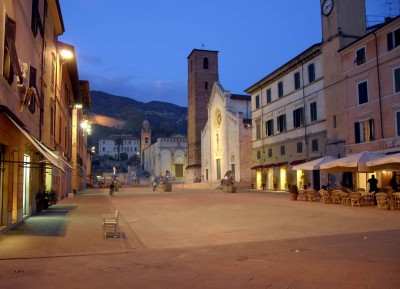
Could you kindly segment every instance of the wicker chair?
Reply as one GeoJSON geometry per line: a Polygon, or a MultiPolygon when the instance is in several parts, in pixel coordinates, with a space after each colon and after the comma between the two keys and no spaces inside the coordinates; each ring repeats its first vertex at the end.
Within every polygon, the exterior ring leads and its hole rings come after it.
{"type": "Polygon", "coordinates": [[[346,205],[351,205],[351,200],[350,193],[346,192],[341,191],[343,192],[340,193],[341,199],[341,204],[346,205]]]}
{"type": "Polygon", "coordinates": [[[318,201],[319,198],[316,193],[316,190],[312,189],[308,189],[307,191],[306,189],[307,199],[309,201],[318,201]]]}
{"type": "Polygon", "coordinates": [[[375,203],[375,196],[374,192],[368,193],[370,192],[366,192],[363,196],[362,194],[364,204],[368,206],[368,205],[373,206],[375,203]]]}
{"type": "Polygon", "coordinates": [[[331,202],[334,204],[340,204],[342,200],[341,199],[341,195],[342,191],[340,190],[333,190],[331,194],[331,202]]]}
{"type": "Polygon", "coordinates": [[[394,193],[389,197],[391,198],[390,203],[391,207],[393,210],[400,209],[400,192],[396,192],[394,193]]]}
{"type": "Polygon", "coordinates": [[[320,198],[320,202],[324,204],[332,203],[331,202],[331,197],[328,191],[323,189],[322,188],[319,192],[320,198]]]}
{"type": "Polygon", "coordinates": [[[361,204],[361,193],[359,192],[351,192],[350,195],[350,201],[352,206],[358,205],[360,208],[361,204]]]}
{"type": "Polygon", "coordinates": [[[387,210],[389,207],[389,199],[387,194],[386,193],[378,192],[380,193],[376,193],[376,195],[377,205],[378,209],[383,209],[387,210]]]}

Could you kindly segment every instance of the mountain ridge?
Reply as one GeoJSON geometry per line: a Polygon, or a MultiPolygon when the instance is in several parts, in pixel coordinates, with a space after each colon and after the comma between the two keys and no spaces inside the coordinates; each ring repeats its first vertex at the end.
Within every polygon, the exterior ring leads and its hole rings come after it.
{"type": "MultiPolygon", "coordinates": [[[[112,133],[129,133],[136,136],[140,136],[143,121],[148,120],[152,130],[152,139],[159,137],[168,137],[174,134],[178,134],[187,135],[187,118],[188,108],[173,104],[168,102],[156,101],[143,102],[124,96],[118,96],[106,92],[93,90],[91,93],[91,108],[85,113],[102,115],[125,121],[125,125],[121,128],[114,127],[112,133]]],[[[103,133],[100,133],[99,127],[96,128],[98,133],[96,136],[96,129],[93,130],[94,137],[101,137],[111,133],[110,129],[102,129],[103,133]]],[[[102,126],[102,123],[95,123],[96,126],[102,126]]]]}

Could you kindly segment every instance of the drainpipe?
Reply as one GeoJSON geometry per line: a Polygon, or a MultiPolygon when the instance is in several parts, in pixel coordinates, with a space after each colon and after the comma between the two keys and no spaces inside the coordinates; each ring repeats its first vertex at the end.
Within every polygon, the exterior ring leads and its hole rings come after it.
{"type": "Polygon", "coordinates": [[[43,82],[44,76],[44,66],[45,62],[44,60],[45,42],[45,33],[46,29],[45,28],[47,8],[46,7],[46,2],[44,2],[43,11],[43,35],[42,39],[41,58],[41,71],[40,92],[40,96],[38,95],[40,105],[39,110],[39,141],[42,141],[42,126],[43,122],[44,106],[43,82]]]}
{"type": "Polygon", "coordinates": [[[382,110],[382,101],[381,88],[380,75],[379,68],[378,49],[377,37],[374,31],[373,34],[375,38],[375,44],[376,62],[377,75],[378,85],[378,93],[379,99],[380,117],[380,121],[381,135],[381,139],[384,139],[383,125],[382,110]]]}
{"type": "Polygon", "coordinates": [[[305,102],[305,95],[304,76],[304,64],[302,61],[301,65],[302,69],[301,78],[302,89],[303,107],[303,112],[304,138],[305,142],[306,158],[308,161],[309,157],[308,143],[307,132],[306,130],[307,128],[305,116],[306,105],[305,102]]]}

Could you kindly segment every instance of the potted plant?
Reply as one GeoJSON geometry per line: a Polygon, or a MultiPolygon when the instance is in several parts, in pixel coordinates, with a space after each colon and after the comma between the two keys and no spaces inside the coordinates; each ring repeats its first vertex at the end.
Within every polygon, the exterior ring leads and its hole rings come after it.
{"type": "Polygon", "coordinates": [[[234,177],[234,173],[231,171],[227,171],[225,175],[225,179],[223,180],[223,184],[224,192],[235,193],[236,191],[236,187],[234,177]]]}
{"type": "Polygon", "coordinates": [[[36,206],[37,212],[41,212],[43,208],[45,211],[50,206],[57,203],[58,199],[58,197],[55,191],[51,189],[49,190],[45,190],[47,189],[40,191],[36,194],[36,206]]]}
{"type": "Polygon", "coordinates": [[[277,189],[278,184],[279,180],[279,177],[277,173],[275,173],[273,177],[273,185],[275,192],[277,189]]]}
{"type": "Polygon", "coordinates": [[[290,200],[293,201],[297,201],[298,197],[298,189],[297,185],[292,185],[290,188],[289,193],[290,191],[290,200]]]}
{"type": "Polygon", "coordinates": [[[169,170],[166,170],[166,176],[163,178],[162,183],[162,188],[164,192],[167,191],[172,191],[171,175],[170,174],[169,170]]]}
{"type": "Polygon", "coordinates": [[[286,174],[286,182],[288,190],[290,191],[293,181],[293,173],[292,171],[288,171],[286,174]]]}

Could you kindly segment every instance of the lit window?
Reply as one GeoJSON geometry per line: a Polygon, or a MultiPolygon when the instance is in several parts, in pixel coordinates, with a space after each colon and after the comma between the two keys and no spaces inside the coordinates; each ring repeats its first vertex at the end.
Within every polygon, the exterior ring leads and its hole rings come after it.
{"type": "Polygon", "coordinates": [[[368,120],[354,123],[355,133],[355,143],[359,143],[366,142],[374,140],[374,122],[373,118],[368,120]]]}

